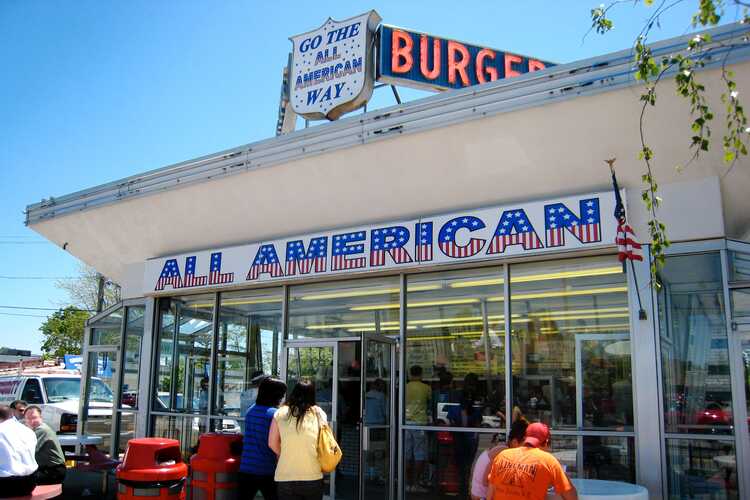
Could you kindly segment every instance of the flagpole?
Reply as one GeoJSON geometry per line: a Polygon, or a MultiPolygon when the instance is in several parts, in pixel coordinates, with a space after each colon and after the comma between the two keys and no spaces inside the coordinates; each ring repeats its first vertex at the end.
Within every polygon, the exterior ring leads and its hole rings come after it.
{"type": "MultiPolygon", "coordinates": [[[[639,286],[635,269],[633,259],[626,258],[622,260],[623,273],[627,275],[627,266],[626,261],[629,260],[631,265],[632,275],[637,297],[639,310],[638,312],[639,320],[647,320],[647,314],[642,305],[639,286]]],[[[604,160],[608,165],[612,176],[615,189],[617,188],[614,165],[616,158],[610,158],[612,159],[604,160]]],[[[620,195],[616,192],[616,196],[620,195]]]]}

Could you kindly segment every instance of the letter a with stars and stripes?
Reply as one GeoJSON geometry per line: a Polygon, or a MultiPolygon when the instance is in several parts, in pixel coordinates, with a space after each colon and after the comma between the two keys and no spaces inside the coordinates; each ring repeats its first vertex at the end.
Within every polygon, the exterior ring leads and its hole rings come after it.
{"type": "Polygon", "coordinates": [[[222,284],[234,282],[234,272],[226,273],[221,273],[222,252],[215,252],[211,254],[210,263],[209,284],[222,284]]]}
{"type": "Polygon", "coordinates": [[[421,262],[432,261],[433,259],[433,222],[422,222],[415,225],[415,250],[417,261],[421,262]]]}
{"type": "Polygon", "coordinates": [[[168,259],[165,263],[156,284],[155,291],[159,291],[164,289],[167,284],[172,285],[173,289],[181,288],[181,277],[179,267],[176,259],[168,259]]]}
{"type": "Polygon", "coordinates": [[[405,247],[409,240],[410,236],[410,232],[406,227],[400,226],[380,228],[371,231],[370,267],[376,267],[385,265],[386,261],[386,254],[390,255],[394,262],[398,264],[414,262],[412,258],[405,247]]]}
{"type": "Polygon", "coordinates": [[[445,223],[442,227],[439,233],[439,247],[445,255],[454,258],[463,258],[475,255],[481,251],[486,241],[485,239],[470,238],[469,242],[465,245],[458,245],[456,242],[456,233],[461,229],[466,229],[471,232],[477,230],[482,229],[486,226],[481,219],[471,216],[464,216],[455,218],[445,223]]]}
{"type": "Polygon", "coordinates": [[[315,273],[325,272],[327,265],[327,242],[328,238],[324,236],[311,239],[309,247],[306,252],[302,240],[291,241],[287,242],[286,257],[286,276],[294,276],[298,270],[300,274],[308,274],[314,269],[315,273]]]}
{"type": "Polygon", "coordinates": [[[255,280],[263,273],[269,273],[271,277],[280,277],[284,275],[275,247],[271,244],[266,245],[262,245],[258,250],[252,265],[247,275],[246,280],[255,280]]]}
{"type": "Polygon", "coordinates": [[[494,254],[503,253],[508,246],[515,245],[521,245],[524,250],[543,248],[544,246],[541,240],[537,234],[525,211],[521,209],[504,211],[501,216],[493,237],[488,248],[487,255],[494,254]]]}
{"type": "Polygon", "coordinates": [[[568,207],[561,203],[557,203],[545,205],[546,247],[552,247],[565,246],[565,231],[569,232],[582,243],[591,243],[601,241],[601,223],[598,197],[584,200],[579,201],[580,217],[576,216],[568,207]]]}

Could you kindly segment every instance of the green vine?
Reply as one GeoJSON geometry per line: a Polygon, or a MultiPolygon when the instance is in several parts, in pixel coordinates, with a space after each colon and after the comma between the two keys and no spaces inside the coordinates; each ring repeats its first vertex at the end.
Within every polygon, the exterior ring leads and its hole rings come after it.
{"type": "MultiPolygon", "coordinates": [[[[648,223],[652,258],[651,270],[652,280],[656,281],[656,274],[665,262],[665,250],[670,245],[666,226],[659,218],[658,210],[662,201],[658,194],[658,185],[653,174],[654,152],[648,145],[644,131],[644,122],[647,109],[656,105],[657,99],[656,89],[666,73],[673,70],[677,93],[688,102],[692,119],[691,128],[692,133],[690,145],[691,157],[684,165],[677,166],[678,171],[686,168],[703,153],[711,149],[711,123],[714,118],[707,99],[705,86],[696,79],[696,71],[705,66],[705,59],[711,50],[728,47],[720,43],[706,48],[713,40],[706,34],[695,35],[686,45],[684,53],[668,56],[657,62],[646,42],[649,33],[667,11],[686,0],[676,0],[669,4],[663,0],[654,10],[634,43],[634,77],[645,85],[640,98],[642,105],[639,122],[641,148],[637,158],[644,163],[642,200],[649,214],[648,223]]],[[[731,170],[739,157],[748,154],[746,143],[748,132],[747,119],[740,101],[733,72],[726,69],[726,63],[733,46],[729,46],[724,58],[721,75],[726,90],[720,96],[726,112],[726,128],[722,140],[725,161],[731,165],[727,172],[731,170]]],[[[721,20],[725,7],[725,0],[698,0],[698,10],[692,17],[692,27],[709,27],[717,25],[721,20]]],[[[616,0],[606,6],[602,5],[591,10],[591,30],[603,35],[614,28],[614,23],[608,16],[611,9],[621,3],[653,5],[653,0],[616,0]]],[[[732,0],[731,4],[738,7],[746,5],[742,0],[732,0]]],[[[740,23],[748,23],[750,19],[746,10],[740,23]]]]}

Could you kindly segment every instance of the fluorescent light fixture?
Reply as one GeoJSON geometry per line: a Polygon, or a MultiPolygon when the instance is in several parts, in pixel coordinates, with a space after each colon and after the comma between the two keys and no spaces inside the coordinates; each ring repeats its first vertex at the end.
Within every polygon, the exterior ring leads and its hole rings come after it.
{"type": "Polygon", "coordinates": [[[449,286],[452,288],[456,288],[475,287],[484,286],[499,285],[504,283],[504,278],[490,278],[488,279],[474,280],[453,282],[449,286]]]}
{"type": "Polygon", "coordinates": [[[573,330],[579,332],[583,333],[600,331],[619,330],[628,330],[630,326],[628,323],[620,323],[618,324],[599,325],[583,326],[566,326],[560,327],[560,330],[571,331],[573,330]]]}
{"type": "MultiPolygon", "coordinates": [[[[391,294],[395,293],[396,294],[400,293],[400,288],[380,288],[378,289],[350,290],[344,290],[335,292],[304,295],[298,298],[302,300],[324,300],[340,298],[357,297],[391,294]]],[[[419,285],[410,288],[410,291],[422,291],[433,290],[441,288],[441,285],[435,284],[426,284],[424,285],[419,285]]]]}
{"type": "MultiPolygon", "coordinates": [[[[304,326],[307,330],[317,330],[334,329],[347,328],[370,327],[374,327],[376,323],[372,322],[366,322],[364,323],[353,323],[331,324],[324,324],[304,326]]],[[[380,325],[383,326],[394,326],[398,327],[398,321],[388,321],[386,322],[381,322],[380,325]]]]}
{"type": "Polygon", "coordinates": [[[609,314],[586,314],[580,315],[560,316],[556,315],[542,316],[538,316],[533,319],[541,321],[568,321],[586,319],[600,319],[623,318],[627,318],[629,315],[626,313],[611,313],[609,314]]]}
{"type": "MultiPolygon", "coordinates": [[[[512,301],[520,300],[561,297],[574,296],[580,296],[602,294],[627,292],[627,286],[619,286],[615,287],[595,288],[574,290],[556,291],[521,294],[512,294],[512,301]]],[[[505,299],[502,295],[495,297],[489,297],[486,301],[491,302],[503,301],[505,299]]]]}
{"type": "Polygon", "coordinates": [[[612,307],[610,308],[584,309],[554,310],[541,312],[536,312],[528,313],[528,316],[533,317],[545,317],[550,315],[561,316],[567,315],[588,314],[610,313],[617,312],[628,312],[628,307],[612,307]]]}
{"type": "MultiPolygon", "coordinates": [[[[408,304],[408,308],[417,307],[425,307],[445,305],[457,305],[475,303],[479,302],[479,299],[475,298],[465,298],[461,299],[451,299],[423,302],[412,302],[408,304]]],[[[400,303],[391,303],[387,304],[380,304],[350,307],[350,311],[365,311],[387,309],[394,309],[400,307],[400,303]]]]}
{"type": "MultiPolygon", "coordinates": [[[[553,273],[538,274],[525,276],[511,276],[511,283],[517,283],[539,281],[554,279],[562,279],[579,277],[598,276],[614,274],[621,274],[623,269],[619,266],[578,270],[572,271],[564,271],[553,273]]],[[[500,285],[504,283],[504,278],[490,278],[486,279],[472,280],[454,282],[449,285],[452,288],[476,287],[481,286],[500,285]]]]}

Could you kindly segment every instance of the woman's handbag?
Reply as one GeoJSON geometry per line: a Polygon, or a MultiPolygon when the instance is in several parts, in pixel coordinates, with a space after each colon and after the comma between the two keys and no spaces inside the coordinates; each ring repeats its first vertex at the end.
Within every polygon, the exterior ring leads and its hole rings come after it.
{"type": "Polygon", "coordinates": [[[323,423],[318,412],[321,411],[318,407],[314,409],[319,425],[319,430],[317,446],[317,453],[322,472],[327,473],[334,471],[341,460],[343,456],[341,449],[337,442],[331,429],[327,423],[323,423]]]}

